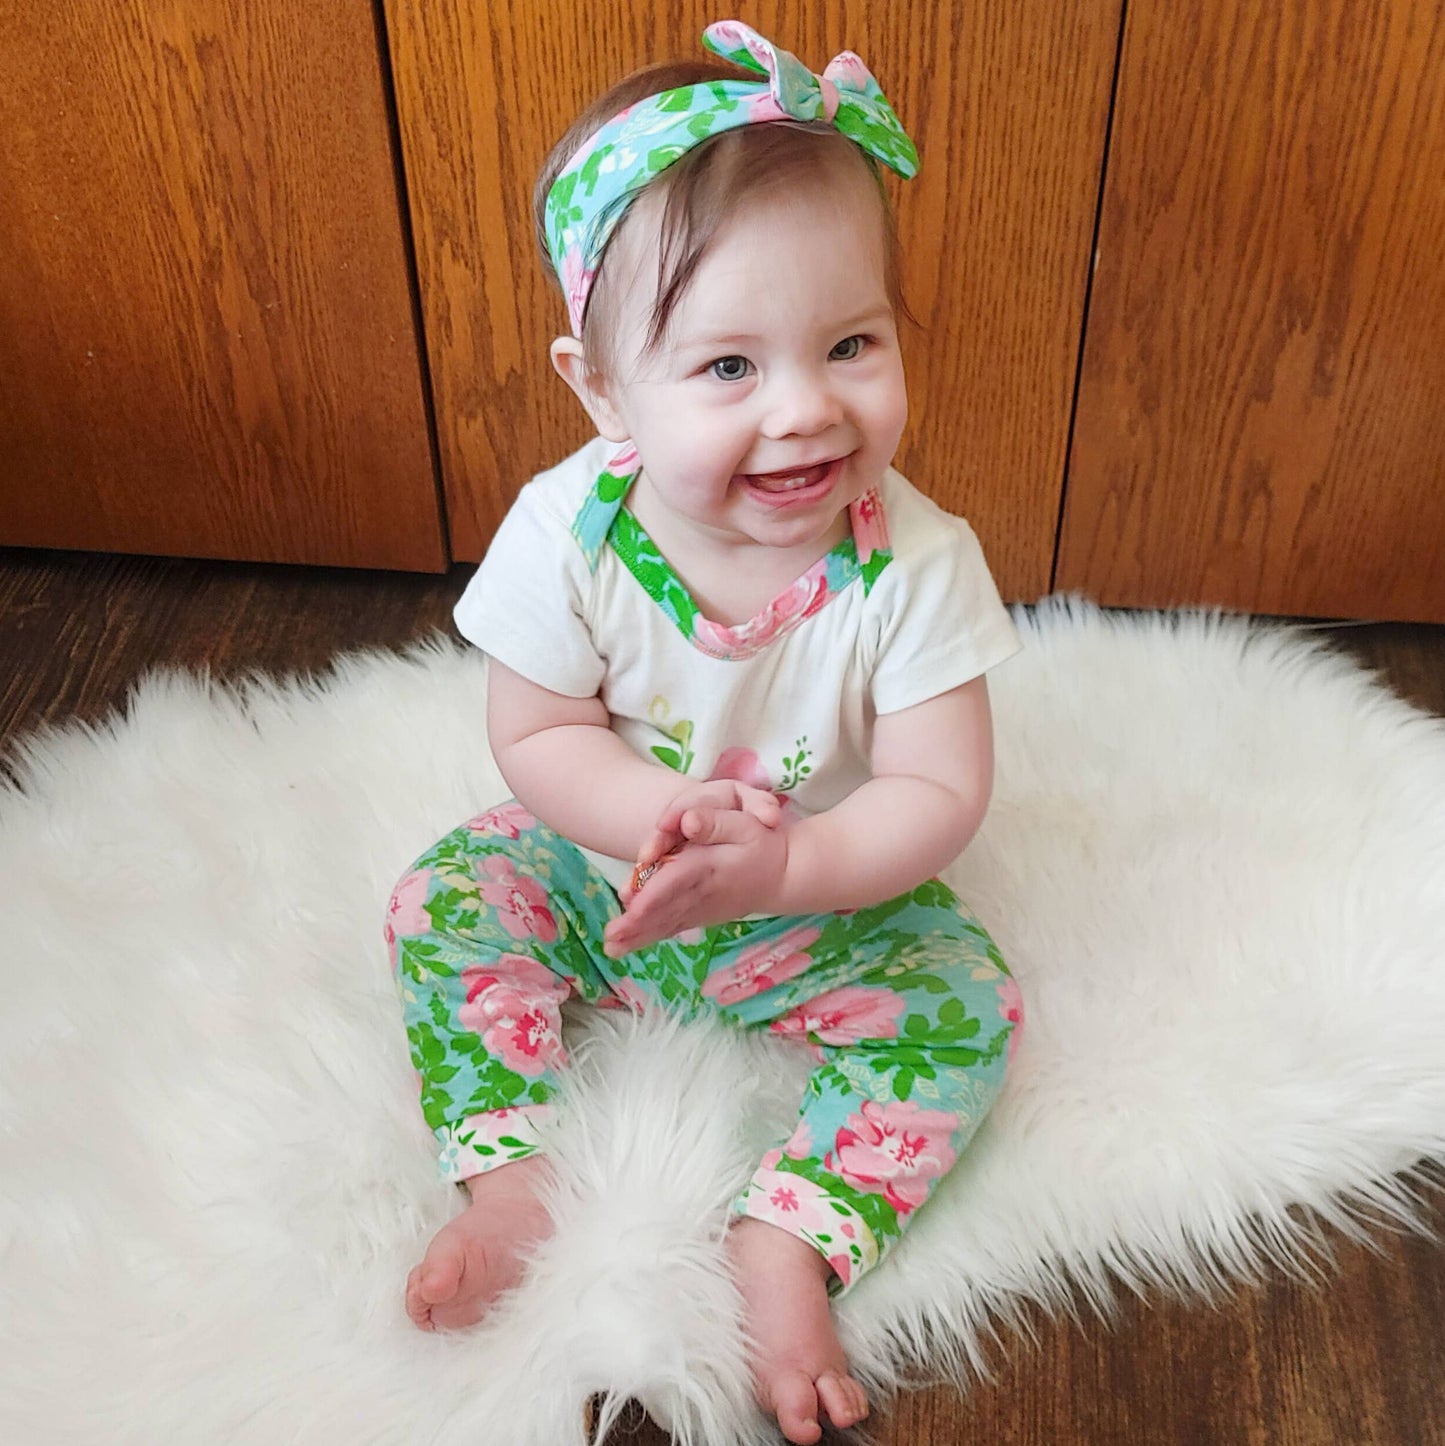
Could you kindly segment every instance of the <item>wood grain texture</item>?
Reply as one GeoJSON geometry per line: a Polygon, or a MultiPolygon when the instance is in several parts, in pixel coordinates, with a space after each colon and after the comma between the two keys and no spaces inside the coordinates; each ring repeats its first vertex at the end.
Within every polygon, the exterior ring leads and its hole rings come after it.
{"type": "MultiPolygon", "coordinates": [[[[816,5],[743,4],[733,12],[819,69],[838,49],[854,48],[868,61],[920,147],[924,168],[916,182],[891,183],[905,255],[905,292],[924,329],[905,339],[913,415],[899,458],[900,469],[947,507],[972,518],[1006,597],[1031,599],[1048,590],[1109,93],[1117,45],[1120,0],[1062,7],[1036,0],[1009,6],[947,3],[893,7],[827,0],[816,5]]],[[[674,4],[556,0],[541,8],[512,0],[385,0],[455,558],[478,558],[519,485],[587,438],[586,421],[546,361],[546,343],[566,325],[560,297],[548,287],[536,252],[530,208],[532,182],[550,146],[589,100],[626,71],[656,59],[700,54],[698,36],[717,11],[697,0],[674,4]]]]}
{"type": "MultiPolygon", "coordinates": [[[[1312,1287],[1271,1276],[1260,1288],[1242,1288],[1211,1307],[1162,1298],[1124,1299],[1113,1322],[1037,1319],[1035,1343],[1008,1338],[994,1354],[995,1378],[965,1391],[938,1385],[881,1405],[870,1423],[878,1446],[1382,1446],[1432,1446],[1445,1441],[1445,1251],[1425,1239],[1380,1237],[1378,1253],[1340,1241],[1337,1266],[1312,1287]]],[[[40,724],[103,718],[151,666],[203,667],[222,680],[259,668],[275,672],[320,670],[336,652],[360,646],[395,646],[445,627],[471,568],[440,577],[0,550],[0,757],[40,724]]],[[[1390,624],[1326,630],[1321,636],[1379,672],[1383,681],[1420,706],[1445,715],[1445,627],[1390,624]]],[[[609,1446],[664,1446],[667,1438],[635,1417],[609,1446]]]]}
{"type": "Polygon", "coordinates": [[[376,21],[368,5],[314,7],[301,0],[33,4],[0,0],[0,409],[0,541],[39,546],[437,569],[445,557],[376,21]]]}
{"type": "Polygon", "coordinates": [[[1129,8],[1056,582],[1111,604],[1152,606],[1204,602],[1277,615],[1445,620],[1445,9],[1435,0],[1383,0],[1371,6],[1312,0],[1281,6],[1237,0],[1136,0],[1129,8]]]}

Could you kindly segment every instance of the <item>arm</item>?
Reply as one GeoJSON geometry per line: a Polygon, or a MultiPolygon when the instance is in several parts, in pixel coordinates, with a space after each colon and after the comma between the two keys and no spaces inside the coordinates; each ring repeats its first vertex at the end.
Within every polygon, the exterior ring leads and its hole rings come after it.
{"type": "Polygon", "coordinates": [[[607,927],[607,952],[616,956],[696,925],[757,913],[800,915],[863,907],[889,899],[915,887],[951,863],[977,831],[991,796],[993,768],[992,724],[985,679],[981,677],[935,698],[877,720],[871,760],[874,777],[839,804],[788,829],[770,830],[743,812],[691,809],[680,825],[689,845],[639,892],[624,891],[625,914],[607,927]]]}
{"type": "Polygon", "coordinates": [[[610,728],[610,715],[599,697],[572,698],[544,688],[494,660],[488,659],[488,739],[502,775],[518,800],[542,822],[577,844],[617,858],[632,859],[655,830],[656,821],[687,781],[661,764],[644,762],[610,728]]]}
{"type": "Polygon", "coordinates": [[[940,872],[963,851],[983,821],[992,793],[994,759],[992,723],[986,681],[982,676],[916,706],[877,718],[871,757],[872,779],[827,812],[804,820],[787,832],[788,858],[781,886],[781,913],[801,914],[867,906],[894,897],[940,872]]]}

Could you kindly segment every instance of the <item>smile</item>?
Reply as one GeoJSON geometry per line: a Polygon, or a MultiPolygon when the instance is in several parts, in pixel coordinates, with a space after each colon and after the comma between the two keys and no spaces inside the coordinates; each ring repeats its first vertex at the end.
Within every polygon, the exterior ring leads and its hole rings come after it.
{"type": "Polygon", "coordinates": [[[820,498],[830,491],[840,474],[846,458],[836,458],[806,467],[764,474],[740,474],[739,480],[745,484],[750,494],[767,505],[800,504],[820,498]]]}

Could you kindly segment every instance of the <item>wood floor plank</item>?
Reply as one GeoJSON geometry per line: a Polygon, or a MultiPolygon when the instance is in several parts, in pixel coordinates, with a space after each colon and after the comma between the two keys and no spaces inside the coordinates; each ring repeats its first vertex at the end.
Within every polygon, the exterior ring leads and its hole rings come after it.
{"type": "MultiPolygon", "coordinates": [[[[1274,1274],[1258,1287],[1236,1290],[1213,1307],[1161,1298],[1123,1300],[1112,1322],[1036,1319],[1037,1342],[1009,1339],[996,1355],[994,1378],[963,1391],[943,1386],[914,1391],[880,1412],[871,1424],[878,1446],[1198,1446],[1434,1446],[1445,1441],[1445,1253],[1427,1239],[1380,1237],[1378,1252],[1337,1239],[1337,1268],[1313,1288],[1274,1274]]],[[[395,647],[449,625],[450,611],[471,570],[464,566],[443,577],[0,550],[0,749],[37,725],[98,716],[121,704],[136,679],[151,666],[204,667],[223,680],[257,669],[273,672],[318,671],[340,651],[369,646],[395,647]]],[[[1445,626],[1373,625],[1312,630],[1421,707],[1445,715],[1445,626]]],[[[616,1446],[661,1446],[666,1437],[636,1416],[612,1439],[616,1446]]],[[[1436,1204],[1430,1218],[1445,1230],[1445,1213],[1436,1204]]]]}

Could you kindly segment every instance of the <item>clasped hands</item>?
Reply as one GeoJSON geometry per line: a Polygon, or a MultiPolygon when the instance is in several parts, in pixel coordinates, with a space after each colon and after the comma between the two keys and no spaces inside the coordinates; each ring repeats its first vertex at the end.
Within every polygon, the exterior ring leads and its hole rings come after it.
{"type": "Polygon", "coordinates": [[[783,809],[773,793],[724,778],[687,787],[672,800],[638,854],[639,869],[657,865],[641,888],[626,887],[619,893],[625,912],[606,927],[603,950],[610,957],[619,957],[689,929],[739,918],[751,913],[783,913],[780,902],[788,855],[787,832],[779,827],[783,809]]]}

